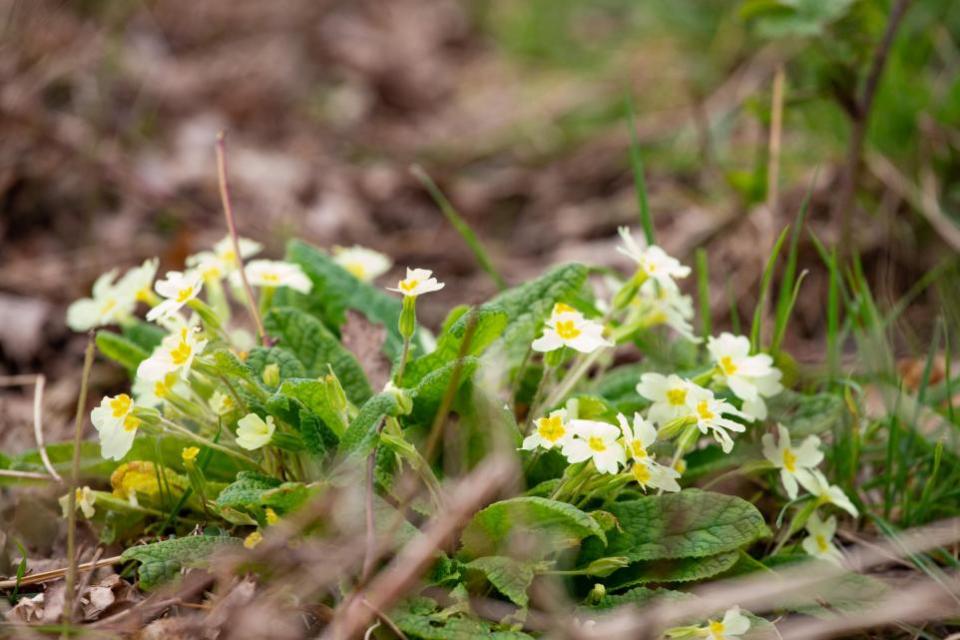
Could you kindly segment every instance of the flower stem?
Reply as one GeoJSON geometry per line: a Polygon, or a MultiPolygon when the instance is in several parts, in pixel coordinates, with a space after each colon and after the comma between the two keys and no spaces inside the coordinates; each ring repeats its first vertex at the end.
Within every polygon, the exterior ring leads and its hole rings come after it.
{"type": "Polygon", "coordinates": [[[161,416],[160,421],[168,430],[209,448],[215,450],[242,461],[247,464],[257,467],[261,467],[256,461],[244,454],[209,440],[161,416]]]}

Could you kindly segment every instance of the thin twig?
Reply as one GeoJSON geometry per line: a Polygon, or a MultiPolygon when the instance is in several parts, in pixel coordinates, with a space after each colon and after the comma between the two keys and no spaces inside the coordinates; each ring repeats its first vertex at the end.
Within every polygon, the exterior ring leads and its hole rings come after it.
{"type": "Polygon", "coordinates": [[[254,298],[252,289],[246,276],[240,249],[239,238],[236,227],[235,218],[231,202],[227,176],[225,142],[226,131],[220,131],[217,137],[216,149],[219,189],[227,225],[234,249],[236,265],[241,279],[249,312],[255,323],[260,342],[265,346],[269,346],[270,340],[266,333],[254,298]]]}
{"type": "Polygon", "coordinates": [[[34,396],[34,433],[38,451],[44,466],[52,477],[58,482],[63,483],[61,476],[57,472],[52,463],[47,452],[44,442],[42,422],[42,403],[45,384],[45,375],[39,374],[36,378],[36,382],[34,396]]]}
{"type": "Polygon", "coordinates": [[[21,479],[30,479],[51,481],[55,480],[48,473],[44,473],[4,469],[0,469],[0,477],[7,477],[21,479]]]}
{"type": "Polygon", "coordinates": [[[80,391],[77,403],[73,449],[73,456],[68,498],[68,515],[67,548],[68,565],[66,577],[66,582],[64,610],[64,622],[68,625],[72,623],[75,598],[74,586],[76,582],[77,568],[76,543],[76,493],[79,482],[80,468],[80,452],[85,422],[85,416],[89,379],[95,351],[94,335],[91,331],[88,337],[83,366],[80,391]]]}
{"type": "MultiPolygon", "coordinates": [[[[15,578],[0,580],[0,589],[10,589],[16,587],[18,584],[22,586],[42,583],[62,578],[68,574],[68,568],[64,567],[28,575],[19,580],[15,578]]],[[[103,567],[119,564],[123,561],[121,555],[79,564],[77,568],[78,573],[90,571],[103,567]]]]}

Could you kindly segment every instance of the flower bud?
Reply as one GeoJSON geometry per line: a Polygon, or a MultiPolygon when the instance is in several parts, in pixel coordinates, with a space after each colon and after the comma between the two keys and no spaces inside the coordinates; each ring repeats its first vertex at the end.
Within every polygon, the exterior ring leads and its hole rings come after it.
{"type": "Polygon", "coordinates": [[[273,388],[277,387],[280,383],[280,371],[279,367],[276,363],[272,363],[265,366],[262,375],[262,380],[268,387],[273,388]]]}
{"type": "Polygon", "coordinates": [[[387,393],[393,395],[397,401],[398,407],[397,415],[408,415],[412,410],[413,406],[413,402],[407,391],[394,385],[391,380],[383,389],[383,393],[387,393]]]}
{"type": "Polygon", "coordinates": [[[587,602],[592,604],[596,604],[600,602],[606,595],[606,590],[604,584],[596,583],[593,587],[589,593],[587,597],[587,602]]]}
{"type": "Polygon", "coordinates": [[[608,576],[615,571],[630,564],[629,558],[621,556],[608,557],[600,558],[590,563],[584,571],[585,575],[600,577],[604,577],[608,576]]]}
{"type": "Polygon", "coordinates": [[[398,328],[401,335],[406,341],[413,337],[416,327],[416,297],[412,296],[404,296],[402,310],[399,319],[398,328]]]}

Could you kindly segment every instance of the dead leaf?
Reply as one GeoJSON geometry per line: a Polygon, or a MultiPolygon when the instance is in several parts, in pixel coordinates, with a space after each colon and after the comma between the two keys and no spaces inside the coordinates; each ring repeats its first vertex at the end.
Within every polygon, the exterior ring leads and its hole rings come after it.
{"type": "Polygon", "coordinates": [[[25,597],[20,599],[15,606],[5,613],[5,619],[9,622],[29,623],[34,622],[39,622],[43,616],[45,595],[44,593],[40,593],[32,597],[25,597]]]}
{"type": "Polygon", "coordinates": [[[341,330],[342,342],[345,347],[354,354],[366,374],[371,386],[375,389],[383,388],[390,376],[391,364],[389,360],[384,354],[382,349],[386,336],[386,330],[383,325],[370,322],[363,314],[353,310],[347,310],[347,319],[341,330]]]}

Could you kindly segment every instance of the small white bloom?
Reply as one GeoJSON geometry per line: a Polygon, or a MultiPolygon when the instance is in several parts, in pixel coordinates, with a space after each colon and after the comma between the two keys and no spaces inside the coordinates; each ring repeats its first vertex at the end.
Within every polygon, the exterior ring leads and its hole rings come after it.
{"type": "Polygon", "coordinates": [[[855,518],[859,516],[858,510],[841,488],[835,485],[831,485],[821,471],[814,469],[810,473],[796,477],[800,484],[823,504],[832,504],[846,511],[855,518]]]}
{"type": "Polygon", "coordinates": [[[162,381],[170,374],[178,372],[182,379],[186,379],[190,371],[194,358],[203,351],[207,343],[206,339],[198,339],[198,330],[186,327],[182,327],[178,332],[166,336],[150,357],[141,362],[137,371],[137,376],[149,381],[162,381]]]}
{"type": "Polygon", "coordinates": [[[684,295],[671,279],[666,284],[650,279],[641,284],[636,301],[650,322],[654,324],[665,324],[685,338],[697,344],[703,340],[695,335],[690,321],[694,315],[692,298],[688,295],[684,295]]]}
{"type": "Polygon", "coordinates": [[[144,261],[141,266],[132,268],[125,273],[118,283],[118,288],[123,291],[135,301],[146,301],[149,295],[158,269],[159,261],[156,257],[144,261]]]}
{"type": "Polygon", "coordinates": [[[798,477],[809,473],[808,469],[814,469],[823,459],[824,455],[820,450],[820,439],[814,435],[807,437],[799,447],[792,447],[789,431],[783,425],[777,425],[779,436],[778,443],[774,443],[773,435],[768,433],[762,436],[763,454],[775,467],[780,469],[781,480],[788,495],[791,500],[796,499],[798,492],[798,477]]]}
{"type": "Polygon", "coordinates": [[[570,426],[573,432],[573,437],[563,445],[562,452],[570,463],[577,463],[592,459],[597,471],[601,473],[616,474],[621,466],[626,463],[626,455],[622,446],[618,441],[621,435],[620,429],[614,425],[597,421],[579,419],[571,421],[570,426]]]}
{"type": "Polygon", "coordinates": [[[652,401],[647,417],[661,427],[676,419],[690,415],[691,411],[688,401],[688,392],[698,386],[673,374],[666,376],[656,373],[643,373],[636,387],[638,394],[652,401]]]}
{"type": "Polygon", "coordinates": [[[264,420],[254,413],[250,413],[238,421],[237,436],[237,444],[241,447],[248,450],[254,450],[269,444],[276,428],[273,417],[269,416],[264,420]]]}
{"type": "Polygon", "coordinates": [[[567,423],[567,412],[563,408],[552,412],[546,417],[537,418],[534,422],[534,431],[523,440],[522,449],[531,450],[541,447],[545,449],[550,449],[554,447],[563,447],[573,436],[572,430],[567,423]]]}
{"type": "Polygon", "coordinates": [[[106,459],[121,460],[131,448],[141,421],[133,413],[136,404],[128,394],[120,394],[116,396],[103,398],[99,406],[93,409],[91,413],[91,421],[98,432],[101,444],[101,455],[106,459]]]}
{"type": "Polygon", "coordinates": [[[214,391],[209,400],[209,405],[216,415],[222,417],[231,413],[236,407],[236,403],[230,394],[225,394],[219,391],[214,391]]]}
{"type": "Polygon", "coordinates": [[[135,377],[132,387],[133,395],[138,406],[159,408],[163,404],[170,393],[174,391],[182,393],[188,390],[180,377],[174,372],[168,374],[159,380],[150,380],[140,377],[135,377]]]}
{"type": "MultiPolygon", "coordinates": [[[[94,506],[96,499],[96,494],[91,490],[89,486],[75,488],[75,507],[81,511],[86,519],[91,519],[96,513],[94,506]]],[[[59,499],[59,503],[62,509],[64,519],[69,517],[69,493],[59,499]]]]}
{"type": "Polygon", "coordinates": [[[382,253],[361,246],[355,245],[350,248],[335,246],[333,250],[335,262],[349,272],[362,281],[370,281],[387,272],[392,267],[392,261],[382,253]]]}
{"type": "Polygon", "coordinates": [[[100,276],[93,285],[92,297],[78,300],[71,304],[67,311],[67,326],[76,331],[84,331],[97,327],[116,323],[130,315],[134,308],[135,302],[126,292],[114,282],[117,276],[117,270],[113,270],[100,276]]]}
{"type": "Polygon", "coordinates": [[[832,542],[837,526],[836,516],[830,516],[826,521],[822,521],[817,512],[813,512],[807,521],[806,529],[809,534],[801,543],[803,549],[808,555],[833,562],[841,566],[843,559],[842,553],[832,542]]]}
{"type": "Polygon", "coordinates": [[[407,297],[416,297],[428,293],[441,290],[445,285],[432,276],[431,270],[417,268],[412,270],[408,267],[406,271],[406,278],[399,281],[397,287],[393,288],[388,287],[387,290],[401,293],[407,297]]]}
{"type": "Polygon", "coordinates": [[[577,312],[563,312],[552,316],[547,322],[542,336],[532,342],[532,349],[539,352],[549,352],[566,346],[582,353],[590,353],[602,347],[611,347],[615,344],[603,337],[604,326],[597,322],[584,319],[582,315],[577,312]]]}
{"type": "Polygon", "coordinates": [[[650,455],[648,449],[657,440],[657,431],[653,424],[647,421],[638,413],[634,413],[632,427],[624,414],[619,413],[617,418],[623,437],[624,445],[627,455],[635,461],[641,461],[649,459],[650,455]]]}
{"type": "MultiPolygon", "coordinates": [[[[231,271],[236,270],[237,258],[232,239],[232,237],[228,234],[214,245],[214,253],[218,259],[222,262],[227,271],[231,271]]],[[[261,252],[263,248],[261,244],[253,240],[241,237],[238,237],[238,243],[240,251],[240,258],[246,259],[255,255],[261,252]]]]}
{"type": "Polygon", "coordinates": [[[621,253],[629,257],[637,263],[638,269],[642,271],[648,279],[657,281],[665,286],[674,284],[673,279],[687,277],[692,270],[688,267],[683,265],[677,260],[669,255],[661,248],[655,245],[641,247],[633,237],[627,227],[620,227],[618,231],[625,245],[616,249],[621,253]]]}
{"type": "Polygon", "coordinates": [[[156,282],[155,291],[165,299],[146,314],[148,322],[171,316],[175,314],[185,305],[197,297],[203,287],[203,278],[198,271],[192,270],[187,272],[171,271],[167,272],[165,278],[156,282]]]}
{"type": "Polygon", "coordinates": [[[251,286],[270,287],[286,286],[302,293],[309,293],[312,288],[312,283],[299,265],[282,261],[260,260],[254,260],[247,264],[245,271],[247,279],[251,286]]]}
{"type": "Polygon", "coordinates": [[[727,431],[738,432],[746,431],[744,425],[725,417],[724,414],[742,416],[741,412],[727,402],[716,398],[712,392],[700,387],[695,387],[688,392],[688,403],[696,420],[696,425],[702,433],[712,432],[713,437],[720,443],[724,453],[729,453],[733,447],[733,440],[727,431]]]}
{"type": "Polygon", "coordinates": [[[644,490],[652,488],[670,492],[677,492],[682,490],[676,480],[682,476],[676,469],[657,463],[652,457],[635,461],[631,469],[634,478],[644,490]]]}
{"type": "Polygon", "coordinates": [[[729,640],[746,634],[751,625],[750,621],[745,615],[741,613],[739,605],[726,611],[722,620],[710,620],[706,626],[700,629],[701,633],[710,640],[729,640]]]}
{"type": "Polygon", "coordinates": [[[777,395],[783,388],[780,382],[782,374],[773,364],[772,358],[766,354],[750,355],[750,340],[744,336],[737,336],[726,332],[717,337],[708,338],[707,349],[716,365],[719,374],[736,396],[743,400],[743,411],[750,417],[761,420],[766,418],[767,410],[763,398],[777,395]]]}

